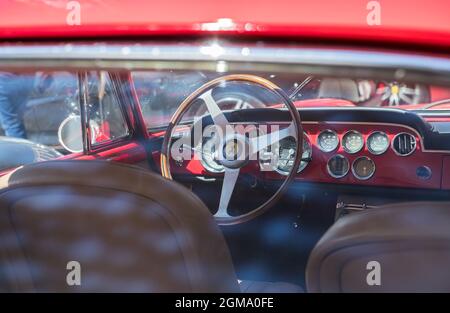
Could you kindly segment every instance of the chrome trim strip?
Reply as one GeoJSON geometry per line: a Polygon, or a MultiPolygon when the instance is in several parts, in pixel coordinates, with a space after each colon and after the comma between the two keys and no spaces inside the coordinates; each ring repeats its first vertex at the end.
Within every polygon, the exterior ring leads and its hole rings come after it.
{"type": "Polygon", "coordinates": [[[263,62],[332,65],[340,65],[356,67],[361,66],[371,66],[393,68],[405,67],[419,70],[450,71],[450,58],[413,55],[401,53],[358,50],[349,50],[326,48],[309,48],[294,46],[276,47],[268,45],[232,45],[217,41],[207,41],[194,44],[158,44],[144,43],[126,44],[110,43],[76,44],[69,43],[65,44],[15,45],[0,45],[0,59],[8,59],[12,60],[23,59],[100,60],[155,60],[186,61],[214,61],[263,62]]]}
{"type": "MultiPolygon", "coordinates": [[[[309,66],[326,66],[349,67],[356,69],[359,75],[371,76],[364,68],[380,70],[393,70],[389,75],[401,80],[409,75],[408,71],[439,74],[439,79],[443,79],[442,83],[450,83],[450,58],[442,56],[421,55],[390,51],[346,49],[294,45],[280,45],[257,43],[244,43],[234,44],[230,42],[215,40],[207,40],[198,42],[178,43],[120,43],[114,42],[92,43],[37,44],[0,44],[0,66],[24,67],[22,63],[27,62],[28,66],[39,60],[44,61],[43,66],[61,66],[62,61],[64,66],[74,67],[91,66],[98,68],[118,68],[127,69],[164,68],[169,66],[173,69],[198,69],[199,65],[192,66],[191,62],[214,62],[205,67],[216,70],[217,61],[234,63],[245,64],[246,70],[250,70],[255,66],[263,64],[266,71],[274,71],[280,66],[285,65],[282,70],[287,70],[293,65],[306,65],[308,70],[312,70],[309,66]]],[[[299,71],[295,66],[290,71],[299,71]]],[[[413,78],[418,78],[416,72],[413,78]]]]}

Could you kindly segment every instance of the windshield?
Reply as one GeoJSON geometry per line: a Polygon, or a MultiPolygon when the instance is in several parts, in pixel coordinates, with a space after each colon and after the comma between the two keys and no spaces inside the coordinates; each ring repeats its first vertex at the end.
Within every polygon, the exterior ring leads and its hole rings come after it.
{"type": "MultiPolygon", "coordinates": [[[[283,89],[298,108],[315,107],[364,107],[393,108],[407,110],[450,110],[450,88],[416,83],[398,81],[361,79],[344,77],[321,77],[290,73],[259,73],[255,75],[268,79],[283,89]]],[[[216,71],[178,71],[174,70],[160,71],[136,71],[131,73],[148,128],[155,128],[165,126],[182,101],[203,84],[217,77],[224,75],[220,69],[216,71]]],[[[218,92],[216,100],[221,108],[225,110],[242,109],[268,107],[277,107],[276,99],[264,94],[240,85],[218,92]]],[[[206,109],[199,105],[195,110],[191,110],[191,117],[206,114],[206,109]]]]}

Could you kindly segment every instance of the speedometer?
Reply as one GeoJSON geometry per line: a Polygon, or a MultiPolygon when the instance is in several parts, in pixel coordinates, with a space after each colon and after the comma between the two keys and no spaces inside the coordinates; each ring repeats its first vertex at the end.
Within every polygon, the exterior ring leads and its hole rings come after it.
{"type": "Polygon", "coordinates": [[[373,154],[378,155],[383,153],[388,149],[389,145],[389,140],[388,136],[384,133],[379,131],[376,131],[369,135],[368,139],[367,140],[367,146],[369,151],[373,154]]]}
{"type": "Polygon", "coordinates": [[[353,131],[349,131],[343,136],[342,143],[344,151],[345,151],[352,154],[359,152],[364,146],[364,139],[361,133],[351,130],[353,131]]]}
{"type": "MultiPolygon", "coordinates": [[[[262,150],[260,154],[260,166],[262,170],[267,169],[269,164],[273,164],[269,168],[283,175],[288,175],[292,167],[294,162],[294,158],[296,150],[296,139],[293,137],[287,137],[272,145],[273,146],[262,150]]],[[[307,165],[311,158],[312,154],[312,149],[308,137],[304,134],[303,141],[303,149],[302,160],[300,164],[297,172],[301,172],[307,165]]]]}
{"type": "Polygon", "coordinates": [[[335,131],[329,130],[324,130],[319,134],[317,142],[320,149],[321,150],[325,152],[329,152],[333,151],[338,147],[339,143],[339,138],[335,131]]]}

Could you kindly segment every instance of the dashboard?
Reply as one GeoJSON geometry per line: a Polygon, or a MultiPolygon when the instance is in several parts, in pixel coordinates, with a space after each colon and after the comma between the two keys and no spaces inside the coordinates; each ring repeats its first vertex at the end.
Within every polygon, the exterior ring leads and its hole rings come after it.
{"type": "MultiPolygon", "coordinates": [[[[384,123],[328,122],[304,122],[303,127],[308,140],[306,145],[310,147],[307,154],[310,159],[297,175],[295,179],[318,182],[340,184],[351,184],[405,187],[428,188],[440,188],[441,184],[442,154],[423,149],[421,136],[413,129],[402,125],[384,123]]],[[[266,179],[277,179],[279,173],[267,172],[266,179]]]]}
{"type": "MultiPolygon", "coordinates": [[[[304,134],[302,160],[295,178],[298,181],[335,184],[430,189],[450,189],[450,183],[447,178],[450,173],[450,150],[446,145],[450,138],[435,131],[431,125],[414,113],[397,110],[386,113],[386,109],[378,110],[350,109],[300,109],[304,134]]],[[[260,151],[257,160],[248,164],[243,172],[256,175],[261,179],[274,181],[283,179],[289,172],[292,166],[296,143],[294,137],[286,137],[273,146],[260,151]]],[[[205,177],[220,177],[223,167],[214,161],[212,147],[206,139],[201,147],[203,158],[177,162],[172,166],[174,173],[180,174],[187,173],[205,177]]],[[[287,113],[277,110],[266,116],[253,110],[251,117],[246,115],[245,110],[230,112],[229,119],[236,122],[253,121],[259,125],[276,126],[281,128],[289,126],[287,113]]]]}

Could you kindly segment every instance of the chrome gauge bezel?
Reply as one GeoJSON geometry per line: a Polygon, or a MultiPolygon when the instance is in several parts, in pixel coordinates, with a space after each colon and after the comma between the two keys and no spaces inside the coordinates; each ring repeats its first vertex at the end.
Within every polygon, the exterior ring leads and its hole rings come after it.
{"type": "Polygon", "coordinates": [[[374,155],[380,155],[386,152],[389,148],[391,144],[389,138],[389,137],[385,132],[379,131],[374,131],[368,135],[366,142],[367,148],[370,153],[374,155]],[[370,146],[371,140],[376,134],[380,134],[385,137],[387,138],[387,144],[383,151],[373,151],[370,146]]]}
{"type": "Polygon", "coordinates": [[[330,129],[326,129],[326,130],[321,131],[317,137],[317,145],[319,149],[323,152],[329,153],[330,152],[334,151],[339,147],[340,141],[338,134],[334,131],[330,129]],[[320,136],[328,132],[328,133],[332,133],[336,136],[337,140],[336,144],[334,148],[329,150],[328,149],[324,149],[320,144],[320,136]]]}
{"type": "Polygon", "coordinates": [[[344,151],[350,154],[355,154],[359,152],[363,149],[365,144],[364,137],[361,133],[355,130],[350,130],[345,133],[342,138],[342,144],[341,142],[344,151]],[[345,144],[346,142],[346,137],[352,133],[361,136],[362,142],[362,144],[360,148],[356,150],[352,150],[354,151],[348,149],[345,144]]]}
{"type": "Polygon", "coordinates": [[[326,165],[327,171],[330,176],[337,179],[345,177],[348,173],[350,169],[350,163],[349,161],[344,155],[340,154],[336,154],[329,158],[326,165]],[[336,157],[344,159],[347,163],[347,169],[345,173],[340,175],[336,175],[333,173],[332,172],[330,168],[330,162],[333,158],[337,158],[336,157]]]}
{"type": "Polygon", "coordinates": [[[360,156],[353,161],[351,167],[353,176],[357,178],[359,180],[367,180],[371,178],[375,174],[376,168],[375,162],[370,158],[366,156],[360,156]],[[355,165],[357,161],[362,160],[360,159],[365,159],[370,161],[373,165],[373,169],[369,176],[364,176],[364,177],[357,174],[355,169],[355,165]]]}
{"type": "MultiPolygon", "coordinates": [[[[312,146],[311,141],[309,137],[306,133],[303,134],[303,138],[304,142],[306,142],[308,146],[310,151],[310,156],[308,157],[312,158],[312,146]]],[[[273,168],[274,171],[281,175],[286,176],[290,174],[288,173],[290,172],[279,169],[278,164],[277,166],[273,168]]],[[[307,166],[310,163],[301,161],[298,169],[297,172],[298,173],[302,172],[307,166]]],[[[278,152],[279,154],[279,142],[278,142],[273,145],[274,150],[278,152]]],[[[261,158],[259,158],[259,163],[261,169],[265,165],[261,165],[261,158]]],[[[289,138],[288,136],[284,139],[289,138]]],[[[270,152],[273,153],[275,152],[270,152]]]]}
{"type": "MultiPolygon", "coordinates": [[[[310,156],[308,157],[312,158],[312,147],[311,142],[308,135],[305,132],[304,134],[304,142],[306,142],[308,146],[310,151],[310,156]]],[[[301,161],[298,168],[297,173],[299,173],[303,171],[305,169],[309,162],[305,162],[301,161]]],[[[287,176],[289,173],[288,171],[284,171],[278,168],[278,165],[275,169],[276,172],[282,175],[283,175],[287,176]]],[[[279,143],[280,142],[276,143],[279,144],[279,143]]],[[[302,157],[303,159],[303,154],[302,157]]],[[[303,152],[304,154],[304,151],[303,152]]]]}

